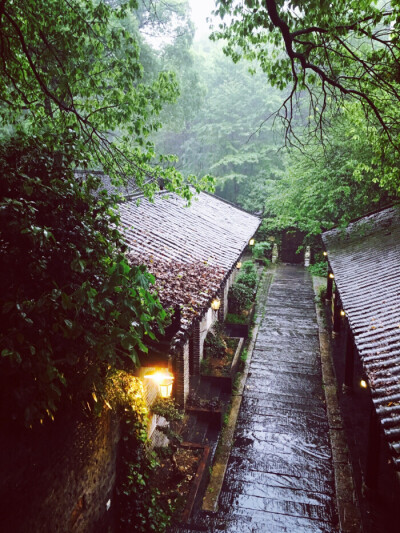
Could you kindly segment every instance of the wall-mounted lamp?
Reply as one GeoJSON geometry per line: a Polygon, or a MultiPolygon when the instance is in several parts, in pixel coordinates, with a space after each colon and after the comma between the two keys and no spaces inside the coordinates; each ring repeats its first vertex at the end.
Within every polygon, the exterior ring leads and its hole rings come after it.
{"type": "Polygon", "coordinates": [[[328,255],[326,251],[323,251],[323,256],[326,257],[328,256],[326,255],[328,255]]]}
{"type": "Polygon", "coordinates": [[[340,315],[343,317],[347,316],[346,315],[345,311],[343,309],[340,311],[340,315]]]}
{"type": "Polygon", "coordinates": [[[238,270],[242,267],[242,262],[238,261],[240,262],[237,262],[236,267],[238,270]]]}
{"type": "Polygon", "coordinates": [[[172,388],[174,377],[172,373],[167,369],[161,369],[150,372],[143,377],[150,379],[159,386],[159,391],[162,398],[169,398],[172,393],[172,388]]]}
{"type": "Polygon", "coordinates": [[[368,388],[368,384],[366,380],[362,379],[361,381],[360,379],[360,387],[364,389],[368,388]]]}
{"type": "Polygon", "coordinates": [[[220,307],[221,303],[220,299],[218,298],[214,298],[211,303],[211,308],[216,311],[218,311],[220,307]]]}
{"type": "Polygon", "coordinates": [[[249,244],[250,246],[254,246],[255,242],[255,240],[253,237],[251,240],[250,238],[249,244]]]}
{"type": "Polygon", "coordinates": [[[334,279],[334,274],[333,273],[329,273],[329,277],[330,279],[334,279]]]}

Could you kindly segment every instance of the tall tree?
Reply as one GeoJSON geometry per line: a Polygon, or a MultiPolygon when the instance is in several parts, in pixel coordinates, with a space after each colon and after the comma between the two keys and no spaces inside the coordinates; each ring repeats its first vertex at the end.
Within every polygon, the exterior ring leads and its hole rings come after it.
{"type": "Polygon", "coordinates": [[[99,397],[94,388],[104,379],[109,368],[138,363],[136,349],[146,350],[145,342],[157,324],[161,328],[166,316],[152,288],[154,278],[141,267],[129,267],[123,255],[125,247],[118,231],[117,196],[109,196],[100,181],[90,174],[81,182],[73,171],[77,168],[100,169],[109,174],[115,185],[128,178],[150,198],[157,189],[159,176],[164,177],[164,188],[177,191],[187,198],[191,197],[190,182],[198,189],[201,181],[185,179],[164,157],[157,157],[148,135],[159,127],[159,116],[163,105],[177,98],[178,90],[174,74],[163,69],[145,74],[142,59],[156,62],[157,54],[144,46],[140,31],[140,20],[136,15],[137,1],[112,2],[85,0],[22,0],[18,2],[0,1],[0,119],[4,127],[1,133],[0,259],[3,275],[1,279],[0,306],[3,327],[0,336],[1,418],[30,424],[54,415],[60,404],[68,398],[99,397]]]}
{"type": "Polygon", "coordinates": [[[385,174],[384,167],[374,164],[374,139],[370,128],[366,128],[362,110],[358,104],[352,104],[351,109],[338,114],[324,133],[324,144],[316,140],[310,141],[303,151],[292,150],[286,155],[285,170],[280,179],[268,184],[265,208],[266,224],[271,229],[282,229],[296,227],[307,233],[309,237],[317,235],[323,231],[337,225],[345,226],[350,220],[358,217],[370,211],[381,207],[396,199],[396,191],[383,184],[380,179],[381,171],[385,174]]]}
{"type": "Polygon", "coordinates": [[[373,0],[330,2],[321,1],[247,0],[240,2],[233,0],[217,0],[217,12],[222,19],[227,18],[214,33],[214,38],[227,39],[226,52],[237,62],[241,57],[258,61],[271,83],[281,88],[290,86],[290,92],[281,109],[281,116],[290,133],[296,105],[296,96],[301,92],[309,98],[310,111],[319,129],[323,124],[325,111],[335,105],[340,105],[349,98],[358,101],[363,108],[366,117],[378,123],[391,143],[395,144],[400,122],[395,109],[400,100],[398,81],[400,28],[399,23],[399,2],[378,3],[373,0]]]}
{"type": "Polygon", "coordinates": [[[276,107],[281,104],[282,100],[279,90],[265,87],[265,81],[262,73],[250,73],[245,65],[234,65],[222,54],[222,47],[213,43],[201,42],[196,44],[196,71],[204,90],[204,98],[194,114],[191,98],[177,102],[179,116],[184,115],[186,120],[178,122],[170,121],[160,132],[156,138],[162,149],[178,154],[180,169],[186,174],[200,174],[211,173],[216,179],[217,193],[231,201],[252,210],[262,209],[265,179],[275,177],[281,166],[281,155],[277,153],[277,148],[281,143],[278,132],[274,132],[272,122],[260,123],[271,115],[276,107]]]}
{"type": "Polygon", "coordinates": [[[0,113],[3,123],[34,131],[47,130],[47,143],[52,142],[56,150],[63,146],[59,131],[76,131],[77,149],[85,151],[88,168],[99,167],[114,177],[128,176],[150,194],[156,189],[155,178],[162,172],[167,187],[180,189],[188,195],[188,189],[182,178],[173,168],[159,165],[152,145],[148,139],[149,133],[160,127],[158,116],[164,104],[173,101],[178,93],[174,73],[161,71],[148,82],[144,78],[140,55],[139,35],[130,30],[138,3],[132,0],[113,6],[103,1],[97,2],[72,0],[66,4],[63,0],[55,0],[38,3],[32,0],[17,2],[4,1],[0,14],[0,64],[3,75],[0,82],[0,113]]]}

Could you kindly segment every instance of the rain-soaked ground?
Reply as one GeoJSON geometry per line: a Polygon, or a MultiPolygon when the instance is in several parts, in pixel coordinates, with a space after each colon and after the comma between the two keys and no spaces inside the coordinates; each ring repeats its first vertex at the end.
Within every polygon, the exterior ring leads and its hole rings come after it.
{"type": "Polygon", "coordinates": [[[311,279],[303,267],[292,265],[279,265],[268,295],[266,312],[259,329],[241,405],[234,440],[216,515],[200,521],[210,531],[267,533],[284,532],[297,533],[336,532],[338,520],[335,506],[334,477],[320,365],[318,333],[311,279]]]}

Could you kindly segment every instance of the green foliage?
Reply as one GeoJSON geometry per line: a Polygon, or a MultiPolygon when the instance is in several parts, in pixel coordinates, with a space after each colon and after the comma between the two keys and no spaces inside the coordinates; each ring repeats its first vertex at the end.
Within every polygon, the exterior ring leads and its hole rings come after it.
{"type": "Polygon", "coordinates": [[[213,329],[210,329],[205,339],[204,344],[204,354],[205,358],[220,358],[224,357],[226,349],[226,343],[223,338],[222,333],[222,329],[218,323],[214,325],[213,329]]]}
{"type": "MultiPolygon", "coordinates": [[[[200,99],[196,95],[199,89],[196,84],[195,103],[188,98],[174,107],[177,120],[169,122],[166,128],[155,135],[156,144],[163,151],[176,153],[179,158],[180,166],[183,173],[200,175],[211,173],[216,179],[216,190],[217,194],[252,211],[262,209],[264,198],[264,183],[267,178],[273,178],[282,167],[280,154],[276,151],[278,143],[272,131],[272,126],[267,122],[261,129],[260,124],[283,101],[279,91],[265,88],[265,77],[261,74],[251,75],[245,65],[232,65],[228,58],[224,57],[221,46],[208,41],[197,43],[194,56],[197,77],[203,94],[200,99]],[[189,117],[184,123],[180,122],[182,113],[189,117]]],[[[193,76],[193,66],[185,65],[183,74],[193,76]]]]}
{"type": "MultiPolygon", "coordinates": [[[[332,119],[331,126],[325,130],[326,144],[322,145],[317,142],[309,142],[301,154],[295,151],[289,153],[286,162],[287,171],[280,180],[270,181],[268,186],[269,192],[265,205],[266,223],[273,232],[296,227],[311,237],[319,234],[323,231],[337,225],[344,226],[351,220],[380,207],[395,199],[394,191],[389,191],[389,183],[383,189],[381,185],[390,164],[381,152],[378,168],[378,151],[374,157],[374,145],[370,137],[373,133],[363,123],[360,109],[355,104],[332,119]]],[[[396,177],[391,186],[396,182],[396,177]]]]}
{"type": "Polygon", "coordinates": [[[190,198],[189,183],[198,188],[199,183],[193,176],[187,181],[170,165],[169,158],[158,158],[148,136],[160,127],[158,116],[165,104],[173,102],[179,93],[174,73],[164,70],[145,76],[140,53],[146,48],[140,36],[135,10],[138,6],[134,0],[118,2],[72,0],[66,4],[63,0],[45,0],[39,3],[34,0],[22,0],[17,3],[7,2],[3,5],[0,23],[1,46],[0,61],[4,74],[0,81],[0,115],[3,124],[9,124],[12,131],[21,129],[33,136],[40,137],[46,132],[46,145],[56,150],[63,150],[64,134],[75,133],[75,151],[83,168],[102,168],[118,185],[123,178],[129,178],[150,197],[158,189],[157,178],[164,177],[164,187],[169,190],[179,190],[183,196],[190,198]]]}
{"type": "Polygon", "coordinates": [[[243,350],[240,357],[240,361],[238,369],[239,372],[243,372],[243,371],[245,367],[248,356],[248,352],[247,348],[243,350]]]}
{"type": "Polygon", "coordinates": [[[311,274],[315,276],[327,277],[328,268],[328,264],[327,261],[321,261],[309,266],[308,269],[311,274]]]}
{"type": "Polygon", "coordinates": [[[241,272],[243,272],[246,274],[255,274],[257,273],[255,265],[253,261],[249,260],[242,263],[241,272]]]}
{"type": "Polygon", "coordinates": [[[100,382],[107,366],[118,367],[137,361],[136,349],[146,350],[145,337],[155,338],[152,331],[154,325],[161,328],[166,315],[155,295],[151,292],[154,279],[143,267],[129,267],[122,254],[124,247],[117,229],[118,218],[113,208],[114,200],[101,191],[97,178],[89,177],[81,184],[70,169],[74,157],[74,134],[64,137],[64,152],[62,158],[41,144],[33,144],[22,136],[0,148],[1,197],[0,210],[0,259],[4,274],[0,281],[0,305],[3,329],[0,336],[1,400],[2,416],[30,424],[37,420],[53,416],[62,399],[72,394],[77,398],[84,398],[100,382]]]}
{"type": "Polygon", "coordinates": [[[169,422],[174,421],[178,421],[183,419],[184,415],[182,411],[175,403],[171,398],[159,398],[152,404],[151,409],[153,413],[163,417],[169,422]]]}
{"type": "Polygon", "coordinates": [[[254,246],[252,252],[254,258],[259,259],[265,258],[268,252],[272,251],[272,243],[269,241],[265,241],[263,242],[257,242],[254,246]]]}
{"type": "MultiPolygon", "coordinates": [[[[255,235],[256,242],[263,242],[267,241],[271,242],[271,248],[275,242],[279,245],[280,241],[281,233],[276,231],[272,228],[270,226],[267,220],[263,219],[261,224],[258,229],[255,235]]],[[[273,187],[273,184],[270,180],[268,183],[273,187]]],[[[278,178],[277,183],[280,182],[278,178]]]]}
{"type": "Polygon", "coordinates": [[[124,372],[113,373],[109,378],[107,384],[108,397],[111,404],[116,407],[122,419],[120,459],[117,475],[117,496],[119,527],[121,533],[130,532],[147,533],[148,531],[161,532],[165,530],[170,523],[173,510],[171,506],[165,506],[158,490],[151,481],[159,464],[156,454],[149,449],[147,433],[148,415],[142,381],[124,372]]]}
{"type": "Polygon", "coordinates": [[[294,128],[299,124],[308,126],[311,134],[325,127],[330,110],[336,111],[351,101],[361,103],[365,121],[378,127],[398,151],[398,137],[400,122],[398,113],[393,113],[400,101],[398,72],[400,60],[398,41],[400,36],[399,17],[400,5],[396,2],[387,5],[369,0],[337,2],[299,2],[295,0],[258,0],[239,3],[234,0],[217,0],[217,13],[223,19],[211,38],[225,40],[224,52],[236,63],[243,58],[259,65],[273,86],[288,90],[289,96],[281,110],[281,117],[293,142],[299,141],[294,128]]]}
{"type": "Polygon", "coordinates": [[[251,288],[241,283],[234,283],[229,290],[228,295],[228,307],[230,313],[239,313],[250,308],[253,301],[254,290],[251,288]]]}
{"type": "MultiPolygon", "coordinates": [[[[0,64],[3,75],[0,80],[0,119],[2,123],[0,163],[1,175],[1,225],[0,250],[3,272],[0,308],[3,322],[1,338],[1,416],[30,425],[48,415],[52,419],[58,406],[68,398],[85,399],[88,393],[101,386],[107,367],[118,368],[137,363],[136,349],[146,352],[145,339],[153,336],[152,326],[162,327],[165,316],[153,287],[154,278],[141,267],[130,268],[123,256],[125,248],[118,232],[117,196],[109,196],[95,177],[87,176],[83,182],[74,175],[73,169],[100,169],[110,176],[112,183],[117,186],[128,180],[150,199],[158,188],[158,178],[162,178],[164,189],[176,191],[189,200],[192,194],[191,183],[197,190],[210,179],[185,178],[171,165],[171,157],[157,156],[149,136],[160,127],[159,116],[165,104],[174,102],[179,92],[175,75],[160,67],[156,52],[141,38],[140,30],[151,18],[144,3],[133,0],[118,2],[83,0],[45,0],[41,2],[24,0],[2,3],[0,22],[0,64]]],[[[162,9],[165,20],[179,20],[173,8],[177,1],[162,9]]]]}
{"type": "Polygon", "coordinates": [[[244,286],[248,287],[252,289],[255,289],[257,284],[258,278],[256,272],[251,272],[247,273],[243,271],[243,272],[240,273],[236,279],[236,283],[246,285],[244,286]]]}
{"type": "Polygon", "coordinates": [[[226,323],[233,324],[246,324],[248,323],[247,316],[243,315],[244,314],[231,313],[227,313],[225,320],[226,323]]]}

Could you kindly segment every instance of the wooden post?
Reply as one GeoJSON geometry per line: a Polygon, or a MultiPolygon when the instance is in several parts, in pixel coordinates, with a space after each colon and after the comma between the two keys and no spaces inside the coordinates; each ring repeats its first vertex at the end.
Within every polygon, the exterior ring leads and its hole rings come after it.
{"type": "Polygon", "coordinates": [[[192,354],[191,375],[200,375],[200,323],[197,319],[193,325],[192,334],[192,351],[191,356],[192,354]]]}
{"type": "Polygon", "coordinates": [[[333,334],[337,334],[340,332],[341,318],[340,312],[341,308],[341,304],[339,294],[337,288],[335,288],[334,297],[333,321],[333,334]]]}
{"type": "Polygon", "coordinates": [[[365,483],[369,489],[377,489],[378,485],[379,472],[380,450],[380,423],[374,406],[372,404],[370,419],[368,446],[365,483]]]}
{"type": "Polygon", "coordinates": [[[332,271],[329,267],[328,269],[327,283],[326,296],[326,300],[329,301],[332,299],[333,287],[333,279],[330,275],[332,274],[332,271]]]}
{"type": "Polygon", "coordinates": [[[218,299],[219,297],[221,303],[218,312],[218,319],[221,324],[224,322],[225,316],[225,307],[224,288],[221,288],[218,292],[218,299]]]}
{"type": "Polygon", "coordinates": [[[345,358],[345,366],[344,383],[343,392],[352,391],[354,386],[354,360],[355,348],[353,336],[349,325],[347,320],[346,331],[345,358]]]}

